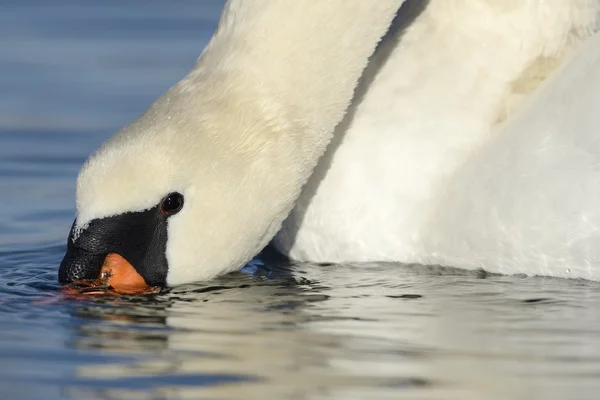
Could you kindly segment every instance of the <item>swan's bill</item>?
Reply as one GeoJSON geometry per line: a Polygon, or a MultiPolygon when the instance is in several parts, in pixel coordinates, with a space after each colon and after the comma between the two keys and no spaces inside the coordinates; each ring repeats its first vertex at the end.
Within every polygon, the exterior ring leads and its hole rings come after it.
{"type": "MultiPolygon", "coordinates": [[[[99,277],[108,255],[116,254],[129,263],[147,284],[153,286],[165,286],[168,270],[168,265],[166,257],[166,248],[168,236],[168,219],[172,214],[165,211],[165,200],[159,204],[147,210],[135,212],[128,212],[113,216],[91,220],[85,227],[77,229],[77,221],[73,224],[67,245],[67,251],[59,270],[59,282],[68,283],[79,281],[96,281],[99,277]]],[[[174,196],[167,196],[167,200],[174,196]]]]}

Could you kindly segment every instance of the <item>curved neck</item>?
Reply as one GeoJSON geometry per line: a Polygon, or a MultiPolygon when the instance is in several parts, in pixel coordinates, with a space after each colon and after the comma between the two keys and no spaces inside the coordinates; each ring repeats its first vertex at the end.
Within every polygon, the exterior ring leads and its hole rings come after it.
{"type": "Polygon", "coordinates": [[[305,0],[230,0],[226,5],[217,31],[201,56],[195,68],[201,77],[205,73],[225,76],[226,93],[233,87],[243,87],[244,95],[263,102],[255,112],[265,113],[267,119],[276,119],[278,127],[287,134],[297,133],[299,142],[305,152],[321,153],[330,139],[335,127],[341,120],[352,98],[355,87],[377,44],[388,28],[393,18],[404,0],[329,0],[325,1],[305,0]]]}
{"type": "MultiPolygon", "coordinates": [[[[195,264],[204,266],[203,276],[212,276],[239,268],[267,245],[290,212],[352,99],[355,87],[370,57],[404,0],[230,0],[226,6],[218,29],[190,74],[156,103],[154,109],[168,116],[174,114],[176,118],[166,120],[164,128],[157,126],[156,121],[161,119],[152,110],[148,114],[152,130],[180,154],[190,151],[189,135],[194,135],[193,154],[179,169],[196,171],[194,190],[205,193],[201,207],[189,212],[190,218],[202,222],[202,230],[188,237],[205,237],[201,244],[194,240],[195,264]],[[227,219],[216,218],[210,212],[210,204],[227,219]],[[174,128],[179,134],[184,128],[185,134],[167,135],[174,128]]],[[[187,251],[169,251],[169,265],[185,265],[187,251]]],[[[186,281],[190,276],[169,274],[169,284],[186,281]]],[[[172,232],[172,243],[187,243],[185,237],[176,238],[172,232]]]]}

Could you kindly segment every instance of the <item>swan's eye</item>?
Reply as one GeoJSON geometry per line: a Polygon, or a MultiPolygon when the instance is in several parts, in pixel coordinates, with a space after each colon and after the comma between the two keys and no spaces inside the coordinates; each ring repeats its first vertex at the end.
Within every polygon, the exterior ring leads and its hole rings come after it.
{"type": "Polygon", "coordinates": [[[172,215],[178,213],[182,208],[184,204],[184,197],[179,193],[175,192],[169,194],[163,199],[161,207],[161,213],[168,215],[172,215]]]}

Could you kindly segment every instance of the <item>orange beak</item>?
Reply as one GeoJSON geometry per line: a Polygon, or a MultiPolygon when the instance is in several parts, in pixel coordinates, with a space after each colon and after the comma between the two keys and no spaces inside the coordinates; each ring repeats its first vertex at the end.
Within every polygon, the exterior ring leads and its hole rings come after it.
{"type": "Polygon", "coordinates": [[[144,279],[126,259],[116,253],[109,253],[106,257],[100,273],[100,279],[105,279],[107,284],[118,291],[132,292],[144,291],[150,288],[144,279]]]}
{"type": "Polygon", "coordinates": [[[68,286],[65,291],[69,294],[102,294],[112,292],[118,294],[145,294],[159,292],[159,288],[149,286],[144,279],[127,260],[117,253],[109,253],[105,259],[101,269],[100,275],[97,280],[93,282],[83,281],[77,281],[68,286]]]}

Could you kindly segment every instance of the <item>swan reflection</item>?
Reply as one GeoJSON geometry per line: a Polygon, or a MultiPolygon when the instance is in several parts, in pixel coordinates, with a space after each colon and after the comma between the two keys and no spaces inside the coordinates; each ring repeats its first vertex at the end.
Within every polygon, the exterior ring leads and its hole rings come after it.
{"type": "MultiPolygon", "coordinates": [[[[265,398],[318,398],[325,395],[343,398],[395,398],[400,392],[420,398],[544,398],[551,390],[545,385],[536,385],[536,374],[548,366],[548,358],[558,357],[567,350],[575,359],[586,355],[586,341],[575,347],[569,339],[576,331],[557,332],[551,339],[538,328],[559,318],[573,318],[573,309],[551,300],[553,291],[569,285],[578,285],[578,291],[598,297],[593,283],[547,279],[548,299],[529,299],[527,295],[532,286],[541,283],[535,278],[503,277],[456,270],[380,264],[325,266],[315,264],[279,265],[268,268],[259,265],[256,271],[235,273],[206,284],[184,286],[158,295],[145,297],[91,299],[76,306],[73,313],[83,321],[74,333],[73,347],[118,357],[115,361],[91,363],[77,368],[74,384],[66,390],[74,397],[92,394],[99,398],[265,398]],[[540,310],[547,310],[544,318],[539,318],[540,310]],[[547,340],[536,341],[543,333],[547,340]]],[[[580,316],[581,321],[591,321],[593,316],[580,316]]]]}

